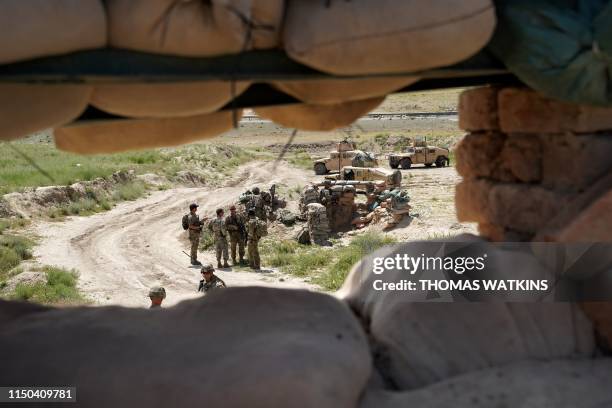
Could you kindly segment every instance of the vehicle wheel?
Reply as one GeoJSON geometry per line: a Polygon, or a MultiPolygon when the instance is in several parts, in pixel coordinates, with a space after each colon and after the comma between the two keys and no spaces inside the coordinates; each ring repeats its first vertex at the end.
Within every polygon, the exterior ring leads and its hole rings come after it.
{"type": "Polygon", "coordinates": [[[397,169],[399,167],[399,163],[398,163],[394,161],[389,161],[389,166],[393,169],[397,169]]]}
{"type": "Polygon", "coordinates": [[[315,174],[318,175],[323,175],[327,173],[328,171],[324,163],[316,163],[314,167],[315,174]]]}
{"type": "Polygon", "coordinates": [[[448,158],[441,156],[439,156],[436,160],[436,167],[445,167],[447,163],[448,158]]]}
{"type": "Polygon", "coordinates": [[[424,163],[425,167],[431,167],[433,163],[424,163]]]}
{"type": "Polygon", "coordinates": [[[404,169],[410,169],[412,164],[411,160],[409,158],[405,158],[401,160],[400,164],[403,170],[404,169]]]}

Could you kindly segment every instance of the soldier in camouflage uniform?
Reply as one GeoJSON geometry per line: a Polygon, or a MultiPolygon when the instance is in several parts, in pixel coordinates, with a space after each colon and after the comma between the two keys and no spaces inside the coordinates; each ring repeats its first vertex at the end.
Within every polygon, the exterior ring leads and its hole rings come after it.
{"type": "Polygon", "coordinates": [[[223,280],[222,280],[214,274],[214,269],[212,264],[206,264],[202,267],[201,272],[203,279],[199,283],[198,291],[206,294],[216,289],[221,288],[226,288],[226,285],[223,280]]]}
{"type": "Polygon", "coordinates": [[[217,217],[209,223],[208,227],[213,234],[215,244],[217,264],[217,268],[225,268],[229,267],[228,260],[228,237],[229,235],[226,228],[224,217],[224,212],[222,208],[217,208],[216,213],[217,217]],[[221,262],[222,256],[224,262],[222,266],[221,262]]]}
{"type": "Polygon", "coordinates": [[[191,243],[191,248],[190,252],[191,262],[192,265],[202,265],[197,259],[197,251],[198,249],[201,231],[204,224],[204,220],[200,220],[198,215],[196,213],[198,205],[194,203],[189,205],[190,213],[188,216],[188,223],[189,239],[191,243]]]}
{"type": "Polygon", "coordinates": [[[151,308],[161,308],[162,303],[166,296],[165,288],[161,287],[154,287],[150,289],[149,293],[149,297],[151,301],[150,309],[151,308]]]}
{"type": "Polygon", "coordinates": [[[236,250],[238,246],[239,261],[241,265],[244,263],[245,246],[246,236],[246,230],[245,221],[242,215],[236,213],[236,208],[233,204],[230,208],[230,215],[225,220],[226,228],[230,236],[230,251],[233,265],[237,265],[236,256],[236,250]]]}
{"type": "Polygon", "coordinates": [[[247,233],[248,239],[247,243],[249,263],[250,267],[255,270],[260,270],[260,257],[258,249],[258,244],[260,239],[267,234],[266,226],[265,222],[258,220],[255,214],[255,210],[251,209],[248,213],[249,218],[247,224],[247,233]]]}
{"type": "Polygon", "coordinates": [[[266,201],[264,195],[260,193],[260,189],[258,187],[254,187],[252,190],[253,193],[249,207],[249,209],[254,209],[256,217],[263,221],[267,221],[266,208],[265,209],[266,201]]]}

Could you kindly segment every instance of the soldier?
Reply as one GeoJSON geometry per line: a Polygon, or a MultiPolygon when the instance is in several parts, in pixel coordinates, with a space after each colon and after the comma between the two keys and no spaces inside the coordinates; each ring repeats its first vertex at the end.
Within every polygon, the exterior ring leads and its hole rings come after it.
{"type": "Polygon", "coordinates": [[[267,235],[267,231],[265,222],[258,220],[255,214],[255,210],[251,209],[248,213],[249,218],[247,224],[247,233],[248,239],[247,243],[249,263],[250,267],[255,270],[260,270],[260,258],[258,250],[258,242],[263,236],[267,235]]]}
{"type": "Polygon", "coordinates": [[[266,204],[266,197],[260,193],[260,189],[258,187],[254,187],[252,190],[253,193],[250,205],[247,209],[254,209],[256,217],[264,221],[267,221],[266,210],[265,206],[266,204]]]}
{"type": "Polygon", "coordinates": [[[209,292],[218,288],[225,288],[227,287],[223,280],[222,280],[214,274],[214,269],[212,264],[205,264],[201,269],[201,273],[203,278],[199,283],[198,291],[206,294],[209,292]]]}
{"type": "Polygon", "coordinates": [[[218,208],[216,211],[216,218],[210,222],[208,226],[214,237],[216,253],[217,265],[218,268],[229,268],[228,259],[228,234],[225,223],[224,216],[224,212],[222,208],[218,208]],[[221,263],[222,256],[224,261],[223,266],[221,263]]]}
{"type": "Polygon", "coordinates": [[[199,244],[200,236],[202,228],[203,227],[205,218],[201,221],[196,213],[198,205],[192,202],[189,207],[190,212],[188,216],[187,220],[189,235],[189,239],[191,243],[191,250],[190,254],[191,260],[191,265],[202,265],[197,259],[197,252],[199,244]]]}
{"type": "Polygon", "coordinates": [[[230,242],[231,256],[233,265],[237,265],[236,258],[236,248],[238,245],[239,263],[243,265],[244,261],[246,234],[246,227],[244,217],[236,213],[236,208],[233,204],[230,208],[230,215],[225,220],[226,228],[230,236],[230,242]]]}
{"type": "Polygon", "coordinates": [[[150,308],[160,308],[162,304],[162,303],[166,296],[166,292],[164,288],[162,287],[154,287],[150,289],[149,294],[149,299],[150,297],[151,303],[150,308]]]}

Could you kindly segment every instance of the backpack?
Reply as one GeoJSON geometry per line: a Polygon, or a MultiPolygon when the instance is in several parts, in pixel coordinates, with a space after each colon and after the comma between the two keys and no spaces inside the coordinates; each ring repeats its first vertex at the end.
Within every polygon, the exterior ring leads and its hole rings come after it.
{"type": "Polygon", "coordinates": [[[258,221],[257,224],[256,228],[257,234],[259,237],[260,238],[267,236],[268,232],[267,230],[267,226],[265,223],[258,221]]]}
{"type": "Polygon", "coordinates": [[[182,217],[182,227],[184,230],[188,230],[189,229],[189,225],[188,221],[189,214],[187,214],[182,217]]]}

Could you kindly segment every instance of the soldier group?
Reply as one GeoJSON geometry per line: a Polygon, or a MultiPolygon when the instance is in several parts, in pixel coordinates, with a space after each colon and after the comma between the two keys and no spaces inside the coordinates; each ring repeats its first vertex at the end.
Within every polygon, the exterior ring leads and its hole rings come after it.
{"type": "Polygon", "coordinates": [[[232,265],[246,265],[245,253],[248,253],[248,265],[255,270],[260,270],[259,240],[267,234],[266,219],[267,221],[266,203],[274,201],[272,199],[266,200],[266,196],[260,193],[259,188],[255,187],[250,191],[249,198],[244,204],[246,215],[238,212],[235,205],[230,206],[230,214],[226,217],[223,208],[216,209],[216,217],[207,223],[205,218],[201,220],[197,213],[198,205],[194,203],[189,206],[190,211],[186,220],[191,246],[190,256],[192,265],[201,265],[197,258],[197,253],[202,229],[207,227],[213,236],[217,262],[217,268],[229,268],[228,260],[231,254],[232,265]]]}

